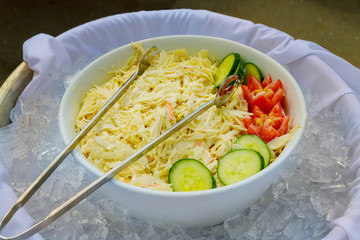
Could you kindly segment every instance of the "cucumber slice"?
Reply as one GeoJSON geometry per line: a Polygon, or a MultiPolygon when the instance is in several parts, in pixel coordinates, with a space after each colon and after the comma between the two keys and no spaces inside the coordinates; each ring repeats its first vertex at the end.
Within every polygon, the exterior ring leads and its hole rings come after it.
{"type": "Polygon", "coordinates": [[[264,167],[266,167],[269,165],[271,156],[270,151],[267,145],[261,138],[256,135],[249,134],[245,134],[245,135],[240,136],[234,143],[233,149],[240,149],[238,148],[247,149],[251,149],[256,151],[260,153],[264,159],[264,167]]]}
{"type": "Polygon", "coordinates": [[[209,170],[204,164],[199,161],[195,159],[181,159],[173,164],[169,172],[169,183],[172,184],[173,191],[197,191],[209,189],[216,188],[216,184],[212,174],[209,170]]]}
{"type": "Polygon", "coordinates": [[[221,62],[218,68],[217,74],[216,74],[215,78],[214,83],[216,87],[219,87],[224,80],[229,76],[235,74],[240,62],[240,55],[237,53],[230,53],[232,54],[228,54],[221,62]]]}
{"type": "Polygon", "coordinates": [[[245,68],[244,85],[247,85],[250,75],[253,75],[258,81],[262,82],[264,78],[260,70],[255,64],[251,62],[247,62],[246,64],[245,62],[245,68]]]}
{"type": "Polygon", "coordinates": [[[224,185],[228,185],[245,179],[255,174],[263,169],[264,164],[264,160],[262,156],[257,151],[249,149],[238,149],[230,152],[223,156],[219,161],[217,169],[218,178],[224,185]]]}

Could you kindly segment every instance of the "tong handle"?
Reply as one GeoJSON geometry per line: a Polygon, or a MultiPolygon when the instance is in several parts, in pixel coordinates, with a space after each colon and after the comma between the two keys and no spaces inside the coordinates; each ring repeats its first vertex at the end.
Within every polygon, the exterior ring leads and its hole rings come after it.
{"type": "MultiPolygon", "coordinates": [[[[0,240],[23,239],[31,236],[41,230],[83,199],[71,198],[67,208],[65,208],[65,203],[62,205],[63,209],[60,207],[48,215],[44,220],[37,223],[27,230],[22,233],[12,237],[6,237],[1,235],[2,230],[12,218],[17,211],[25,205],[25,204],[62,162],[73,150],[86,135],[108,111],[120,98],[138,77],[144,73],[144,71],[150,67],[150,63],[148,59],[152,53],[158,49],[155,45],[144,53],[135,72],[115,93],[101,108],[84,127],[59,154],[24,192],[6,214],[0,222],[0,240]]],[[[84,198],[101,186],[110,179],[105,174],[105,178],[99,181],[96,186],[95,182],[89,186],[88,191],[83,193],[85,197],[84,198]]]]}
{"type": "MultiPolygon", "coordinates": [[[[47,217],[42,220],[23,232],[15,236],[7,237],[0,235],[0,240],[18,240],[27,238],[42,230],[43,229],[88,196],[107,182],[124,169],[136,161],[161,143],[194,119],[215,104],[214,99],[209,101],[183,119],[172,126],[159,136],[147,144],[138,151],[126,159],[118,165],[96,180],[82,190],[50,213],[47,217]]],[[[25,192],[7,213],[0,224],[0,229],[4,227],[12,217],[17,210],[21,208],[24,203],[30,198],[29,194],[33,194],[42,183],[37,184],[33,183],[34,187],[30,190],[25,192]]],[[[47,175],[47,177],[51,174],[46,171],[35,181],[37,182],[44,181],[47,180],[40,177],[47,175]]],[[[58,165],[61,163],[57,163],[55,159],[51,165],[58,165]]],[[[52,171],[57,167],[53,168],[52,171]]]]}
{"type": "MultiPolygon", "coordinates": [[[[138,76],[138,69],[117,91],[102,107],[90,121],[86,125],[71,141],[58,155],[24,192],[6,214],[0,223],[0,232],[11,219],[18,209],[22,208],[25,204],[33,195],[62,162],[73,150],[78,144],[86,135],[96,124],[121,97],[136,79],[139,75],[138,76]]],[[[0,236],[0,240],[5,239],[21,239],[19,238],[7,238],[1,235],[0,236]]]]}
{"type": "Polygon", "coordinates": [[[168,129],[159,136],[147,144],[139,150],[102,176],[93,182],[54,210],[45,218],[23,232],[15,236],[7,237],[1,235],[1,231],[7,224],[18,210],[24,206],[24,205],[55,170],[67,156],[106,113],[120,98],[138,76],[142,74],[150,65],[146,60],[146,56],[158,48],[152,46],[143,56],[137,70],[122,86],[102,107],[98,112],[74,138],[65,148],[27,189],[10,209],[3,218],[0,223],[0,240],[15,240],[24,239],[29,237],[40,231],[58,218],[107,182],[124,169],[136,161],[175,133],[198,116],[214,105],[219,108],[229,101],[233,94],[234,86],[228,86],[231,82],[235,81],[235,87],[238,83],[238,77],[234,75],[230,76],[224,80],[219,89],[218,93],[214,99],[210,100],[168,129]]]}

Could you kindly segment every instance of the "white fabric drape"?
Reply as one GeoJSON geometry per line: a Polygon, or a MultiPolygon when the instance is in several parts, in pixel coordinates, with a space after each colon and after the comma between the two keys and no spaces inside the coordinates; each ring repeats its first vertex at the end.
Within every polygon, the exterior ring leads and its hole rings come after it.
{"type": "MultiPolygon", "coordinates": [[[[353,163],[351,169],[356,174],[348,197],[349,203],[343,216],[331,222],[332,229],[325,239],[357,239],[360,234],[360,174],[360,105],[359,101],[360,91],[360,70],[316,44],[308,41],[300,40],[295,40],[287,34],[261,24],[255,24],[249,21],[202,10],[193,10],[183,9],[181,10],[145,11],[115,15],[90,22],[72,29],[56,37],[43,34],[36,35],[24,43],[24,59],[35,73],[32,81],[22,93],[23,98],[30,95],[35,91],[40,92],[46,88],[46,78],[49,74],[60,70],[64,66],[70,66],[80,57],[93,59],[113,49],[128,43],[148,38],[166,35],[189,34],[214,36],[225,38],[248,45],[265,53],[287,67],[304,91],[310,89],[312,93],[318,95],[323,105],[310,111],[310,117],[322,108],[336,103],[341,112],[342,119],[349,133],[346,137],[350,145],[350,157],[353,163]]],[[[0,217],[2,217],[16,198],[9,185],[9,175],[0,162],[0,196],[8,196],[0,198],[0,217]]],[[[32,221],[23,210],[17,218],[18,223],[29,225],[32,221]]]]}

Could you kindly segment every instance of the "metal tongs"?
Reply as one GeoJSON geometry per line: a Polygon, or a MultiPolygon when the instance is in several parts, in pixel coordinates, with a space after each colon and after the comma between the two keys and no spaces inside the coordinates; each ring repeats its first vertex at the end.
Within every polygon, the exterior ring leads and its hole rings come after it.
{"type": "Polygon", "coordinates": [[[110,180],[124,169],[136,161],[148,152],[154,148],[201,114],[214,105],[219,108],[229,101],[233,94],[234,89],[240,81],[236,75],[229,76],[221,85],[217,94],[214,99],[210,100],[206,103],[168,129],[163,133],[123,161],[118,165],[96,180],[54,210],[45,218],[23,232],[15,236],[7,237],[1,235],[1,232],[19,209],[23,207],[26,203],[38,189],[86,135],[107,112],[121,97],[135,80],[145,72],[150,66],[149,58],[152,52],[158,49],[154,46],[147,51],[142,57],[137,70],[123,85],[102,107],[99,111],[77,135],[72,140],[65,148],[49,165],[40,175],[25,191],[19,198],[15,204],[9,210],[0,223],[0,240],[15,240],[28,238],[46,227],[92,193],[110,180]]]}

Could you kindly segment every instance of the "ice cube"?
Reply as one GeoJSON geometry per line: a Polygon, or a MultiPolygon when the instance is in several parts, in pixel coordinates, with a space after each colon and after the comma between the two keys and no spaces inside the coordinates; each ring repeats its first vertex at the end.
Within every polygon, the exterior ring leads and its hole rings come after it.
{"type": "MultiPolygon", "coordinates": [[[[348,187],[354,177],[348,170],[351,163],[348,157],[349,148],[344,141],[345,132],[341,127],[340,115],[330,107],[324,108],[318,98],[307,95],[307,100],[310,112],[303,139],[288,161],[285,170],[268,191],[248,209],[227,220],[222,224],[203,228],[187,229],[172,227],[162,230],[155,227],[151,223],[135,220],[129,217],[127,211],[118,206],[99,191],[97,191],[41,232],[45,239],[142,239],[146,240],[179,239],[213,240],[240,239],[319,239],[329,231],[329,222],[342,215],[346,208],[348,187]],[[317,109],[325,108],[315,116],[317,109]]],[[[57,124],[59,103],[65,88],[73,78],[74,74],[85,65],[86,60],[82,59],[77,63],[78,69],[68,69],[68,72],[52,74],[47,90],[41,93],[34,91],[33,96],[22,100],[12,112],[11,117],[14,121],[11,125],[0,130],[0,144],[1,160],[9,170],[13,186],[17,193],[21,193],[61,150],[64,146],[57,124]]],[[[45,183],[27,204],[26,209],[37,219],[45,216],[54,208],[91,182],[91,176],[72,156],[68,157],[45,183]]]]}
{"type": "Polygon", "coordinates": [[[329,230],[329,222],[325,221],[317,221],[319,222],[315,222],[312,226],[313,234],[313,238],[320,238],[325,237],[329,230]]]}
{"type": "Polygon", "coordinates": [[[12,167],[10,171],[11,180],[15,191],[19,194],[25,191],[26,188],[31,184],[34,179],[34,165],[27,161],[23,161],[23,159],[16,158],[14,159],[13,160],[12,167]]]}
{"type": "Polygon", "coordinates": [[[288,224],[285,228],[283,232],[284,236],[288,237],[289,239],[296,240],[312,239],[313,236],[311,230],[304,227],[304,220],[302,219],[296,219],[288,224]]]}
{"type": "Polygon", "coordinates": [[[148,225],[150,226],[144,231],[140,234],[140,238],[143,240],[160,240],[160,238],[152,225],[148,225]]]}
{"type": "Polygon", "coordinates": [[[266,229],[266,233],[268,236],[275,237],[279,237],[281,236],[283,231],[288,224],[290,222],[296,219],[296,215],[286,207],[280,205],[280,209],[282,209],[277,213],[272,213],[273,217],[271,220],[272,224],[269,224],[266,229]]]}
{"type": "MultiPolygon", "coordinates": [[[[204,239],[206,239],[209,237],[213,237],[216,239],[230,239],[230,238],[227,233],[224,227],[224,224],[219,224],[215,225],[203,228],[202,231],[202,236],[207,238],[204,239]]],[[[197,240],[198,238],[202,240],[202,238],[198,236],[193,238],[197,240]]]]}
{"type": "Polygon", "coordinates": [[[191,240],[191,239],[186,233],[183,229],[177,226],[175,226],[168,229],[163,233],[161,234],[160,239],[163,240],[171,239],[172,240],[181,240],[179,239],[187,240],[191,240]]]}
{"type": "Polygon", "coordinates": [[[340,203],[337,201],[335,201],[335,203],[333,207],[328,211],[326,218],[327,221],[330,222],[342,216],[343,216],[344,213],[346,209],[346,207],[345,205],[340,203]]]}
{"type": "Polygon", "coordinates": [[[124,237],[121,237],[120,240],[141,240],[141,238],[135,233],[131,233],[133,234],[130,234],[124,237]]]}
{"type": "Polygon", "coordinates": [[[109,231],[109,229],[104,225],[100,223],[95,223],[91,224],[84,224],[82,230],[85,233],[89,236],[90,236],[90,239],[99,240],[104,240],[107,238],[109,231]]]}
{"type": "Polygon", "coordinates": [[[231,238],[235,238],[239,236],[244,234],[247,230],[248,231],[251,226],[251,222],[249,221],[248,216],[243,213],[241,213],[236,216],[225,221],[224,224],[224,228],[231,238]]]}

